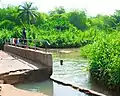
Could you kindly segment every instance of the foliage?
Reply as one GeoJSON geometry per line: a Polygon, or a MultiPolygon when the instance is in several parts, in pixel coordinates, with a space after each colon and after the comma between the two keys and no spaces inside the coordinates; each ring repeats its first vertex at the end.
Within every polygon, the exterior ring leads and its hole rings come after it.
{"type": "Polygon", "coordinates": [[[37,27],[39,27],[43,25],[43,23],[44,25],[47,20],[48,16],[48,15],[44,13],[37,13],[36,21],[34,25],[37,27]]]}
{"type": "Polygon", "coordinates": [[[26,19],[27,21],[26,22],[27,24],[31,24],[31,22],[34,22],[35,18],[36,16],[37,18],[36,10],[38,9],[36,7],[32,7],[32,4],[34,3],[29,2],[25,2],[24,5],[20,5],[18,10],[19,12],[18,19],[19,17],[22,21],[23,23],[26,19]]]}
{"type": "Polygon", "coordinates": [[[0,49],[4,49],[3,48],[5,41],[9,40],[11,36],[12,32],[5,29],[1,29],[3,30],[0,30],[0,49]]]}
{"type": "Polygon", "coordinates": [[[86,46],[82,49],[85,54],[83,55],[87,55],[87,56],[90,60],[90,71],[92,78],[96,79],[94,80],[103,81],[109,88],[113,88],[120,87],[120,38],[119,40],[120,36],[120,32],[114,32],[110,34],[102,34],[100,38],[95,42],[91,45],[88,45],[86,46]]]}
{"type": "Polygon", "coordinates": [[[86,16],[86,15],[84,11],[75,11],[77,10],[74,11],[69,13],[69,19],[70,23],[77,27],[79,29],[83,31],[84,30],[87,28],[86,23],[86,19],[87,21],[86,16]]]}
{"type": "Polygon", "coordinates": [[[61,32],[60,31],[52,30],[39,30],[34,26],[32,25],[30,30],[27,35],[27,38],[30,39],[46,40],[50,43],[50,46],[48,47],[56,48],[60,48],[71,47],[69,48],[74,47],[78,47],[83,46],[87,44],[92,42],[92,40],[91,35],[93,38],[94,33],[90,32],[92,33],[90,35],[88,31],[84,32],[77,30],[74,31],[74,32],[71,30],[65,30],[61,32]]]}
{"type": "Polygon", "coordinates": [[[11,20],[5,20],[1,22],[0,23],[0,29],[5,29],[12,30],[14,28],[15,24],[16,23],[9,21],[11,20]]]}
{"type": "Polygon", "coordinates": [[[52,10],[49,12],[50,16],[57,14],[61,14],[65,13],[65,10],[63,6],[59,6],[61,7],[57,7],[53,10],[52,10]]]}

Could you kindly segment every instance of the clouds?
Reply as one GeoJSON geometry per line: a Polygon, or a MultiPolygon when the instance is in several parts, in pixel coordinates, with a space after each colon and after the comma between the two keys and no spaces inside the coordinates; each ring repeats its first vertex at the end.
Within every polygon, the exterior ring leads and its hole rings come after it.
{"type": "Polygon", "coordinates": [[[34,5],[38,7],[40,11],[45,12],[47,12],[52,9],[59,6],[64,6],[64,8],[69,9],[77,8],[82,9],[86,9],[89,15],[95,15],[99,13],[104,14],[109,14],[113,13],[115,9],[120,9],[119,3],[120,5],[120,0],[2,0],[3,3],[6,4],[18,5],[22,4],[22,3],[27,1],[34,2],[34,5]]]}

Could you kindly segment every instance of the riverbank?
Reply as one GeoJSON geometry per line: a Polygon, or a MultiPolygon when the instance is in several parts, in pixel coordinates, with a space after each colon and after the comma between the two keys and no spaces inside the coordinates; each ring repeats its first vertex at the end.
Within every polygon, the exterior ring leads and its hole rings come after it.
{"type": "MultiPolygon", "coordinates": [[[[120,90],[120,38],[119,40],[120,36],[120,32],[115,31],[110,34],[106,34],[102,33],[98,40],[97,40],[92,44],[87,45],[81,48],[81,55],[87,57],[89,59],[90,65],[89,70],[91,75],[90,75],[92,79],[93,79],[97,82],[104,83],[102,84],[108,88],[106,89],[113,91],[113,90],[117,92],[119,95],[120,90]]],[[[117,96],[118,96],[118,95],[114,95],[117,96]]]]}

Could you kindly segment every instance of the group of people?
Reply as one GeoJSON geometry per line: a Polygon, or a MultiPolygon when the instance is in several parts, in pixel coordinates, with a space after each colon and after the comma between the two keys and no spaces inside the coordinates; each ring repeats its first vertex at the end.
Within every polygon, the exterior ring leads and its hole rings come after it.
{"type": "MultiPolygon", "coordinates": [[[[26,45],[27,43],[26,30],[27,29],[23,28],[22,33],[22,35],[20,39],[15,36],[13,39],[12,38],[10,42],[14,44],[19,44],[19,42],[21,42],[26,45]]],[[[18,32],[15,32],[16,35],[18,35],[18,32]]]]}

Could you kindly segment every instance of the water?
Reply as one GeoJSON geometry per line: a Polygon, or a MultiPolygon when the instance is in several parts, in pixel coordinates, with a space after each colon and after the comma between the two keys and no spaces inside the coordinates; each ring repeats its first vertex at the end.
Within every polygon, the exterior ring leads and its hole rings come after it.
{"type": "MultiPolygon", "coordinates": [[[[87,60],[84,59],[80,57],[80,54],[79,49],[58,49],[54,50],[48,50],[51,51],[53,54],[53,62],[54,60],[53,67],[53,73],[51,77],[52,78],[56,79],[60,81],[66,82],[74,85],[91,89],[91,83],[89,81],[89,73],[87,69],[88,68],[88,64],[87,60]],[[63,60],[63,65],[60,65],[60,60],[63,60]],[[65,50],[64,51],[64,52],[61,51],[65,50]],[[66,54],[65,52],[66,50],[66,54]]],[[[20,84],[16,85],[16,87],[26,90],[40,92],[44,93],[50,96],[89,96],[83,93],[73,89],[74,88],[64,86],[56,83],[50,80],[48,80],[43,82],[37,83],[20,84]]]]}
{"type": "Polygon", "coordinates": [[[46,94],[50,96],[87,96],[89,95],[85,95],[85,94],[75,90],[70,87],[63,86],[54,82],[50,80],[47,80],[47,81],[39,83],[29,83],[16,85],[17,87],[18,88],[31,91],[36,92],[41,92],[46,94]]]}

